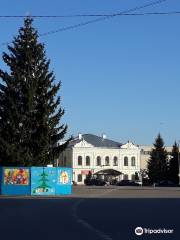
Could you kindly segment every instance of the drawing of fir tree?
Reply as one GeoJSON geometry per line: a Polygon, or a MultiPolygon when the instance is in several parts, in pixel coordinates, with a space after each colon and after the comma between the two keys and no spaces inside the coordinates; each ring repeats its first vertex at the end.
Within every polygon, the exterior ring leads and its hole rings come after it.
{"type": "Polygon", "coordinates": [[[47,192],[49,191],[49,187],[50,189],[51,187],[47,185],[48,180],[49,181],[47,177],[48,177],[48,176],[47,172],[46,174],[43,167],[43,171],[42,174],[38,175],[42,178],[39,179],[40,185],[33,190],[34,193],[47,192]]]}

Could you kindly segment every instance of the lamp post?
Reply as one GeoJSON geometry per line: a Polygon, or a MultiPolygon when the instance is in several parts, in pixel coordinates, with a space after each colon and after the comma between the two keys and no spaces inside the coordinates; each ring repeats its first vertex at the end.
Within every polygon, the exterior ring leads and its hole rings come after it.
{"type": "Polygon", "coordinates": [[[94,172],[94,168],[91,168],[91,173],[93,177],[94,172]]]}
{"type": "Polygon", "coordinates": [[[145,170],[144,169],[140,169],[139,173],[138,171],[139,175],[141,184],[140,184],[142,188],[143,183],[143,179],[145,172],[145,170]]]}
{"type": "Polygon", "coordinates": [[[140,174],[141,178],[140,179],[141,183],[141,187],[142,187],[143,181],[143,172],[141,168],[140,170],[140,174]]]}
{"type": "MultiPolygon", "coordinates": [[[[105,170],[104,169],[105,164],[104,166],[104,164],[99,166],[103,169],[101,171],[105,170]]],[[[105,177],[104,176],[103,174],[103,181],[105,177]]]]}

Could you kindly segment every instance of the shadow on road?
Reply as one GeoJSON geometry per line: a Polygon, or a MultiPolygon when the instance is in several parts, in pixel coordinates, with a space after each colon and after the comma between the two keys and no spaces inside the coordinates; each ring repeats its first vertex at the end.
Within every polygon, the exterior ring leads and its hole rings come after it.
{"type": "Polygon", "coordinates": [[[64,239],[70,240],[75,239],[79,240],[90,239],[92,240],[101,239],[109,240],[114,239],[120,240],[143,239],[179,239],[180,237],[179,223],[180,209],[180,203],[179,199],[149,198],[144,199],[130,198],[120,199],[122,198],[94,198],[90,199],[86,198],[69,198],[44,199],[40,198],[26,199],[12,199],[0,198],[0,232],[2,240],[19,239],[17,240],[41,239],[45,240],[64,239]],[[175,233],[169,234],[145,234],[138,236],[134,233],[135,227],[141,227],[144,229],[173,229],[175,233]]]}

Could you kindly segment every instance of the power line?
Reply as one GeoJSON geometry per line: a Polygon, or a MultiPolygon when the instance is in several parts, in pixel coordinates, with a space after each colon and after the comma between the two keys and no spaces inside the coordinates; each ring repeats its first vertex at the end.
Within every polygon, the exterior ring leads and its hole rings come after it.
{"type": "MultiPolygon", "coordinates": [[[[68,18],[85,17],[103,17],[114,16],[114,14],[78,14],[76,15],[32,15],[29,17],[36,18],[68,18]]],[[[180,14],[180,11],[172,11],[168,12],[153,12],[135,13],[120,13],[116,16],[136,16],[153,15],[173,15],[180,14]]],[[[0,19],[3,18],[25,18],[28,16],[16,15],[17,16],[9,15],[0,15],[0,19]]]]}
{"type": "Polygon", "coordinates": [[[152,15],[173,15],[180,14],[180,11],[173,11],[171,12],[152,12],[138,13],[123,14],[120,15],[125,16],[137,16],[152,15]]]}
{"type": "Polygon", "coordinates": [[[154,1],[150,3],[144,5],[138,6],[135,7],[124,11],[118,12],[120,13],[115,13],[110,15],[101,17],[91,20],[84,22],[83,22],[76,24],[65,27],[63,27],[59,29],[53,30],[39,35],[41,36],[45,36],[68,30],[73,29],[90,24],[106,20],[117,16],[121,16],[123,14],[128,14],[128,13],[136,11],[142,9],[159,4],[164,2],[168,0],[157,0],[159,1],[154,1]]]}
{"type": "MultiPolygon", "coordinates": [[[[39,36],[45,36],[53,34],[60,32],[69,30],[73,29],[90,24],[106,20],[110,19],[114,17],[119,16],[126,15],[132,12],[142,9],[153,6],[160,4],[168,0],[157,0],[152,2],[151,2],[147,4],[139,6],[137,6],[133,8],[116,13],[108,15],[104,15],[98,18],[91,20],[72,25],[65,27],[60,28],[55,30],[49,31],[45,33],[39,34],[39,36]]],[[[25,17],[23,16],[10,16],[13,17],[25,17]]],[[[0,45],[5,45],[9,43],[3,43],[0,45]]],[[[143,15],[143,13],[139,13],[139,15],[143,15]]],[[[3,16],[6,17],[11,17],[9,16],[3,16]]],[[[71,16],[73,16],[72,14],[71,16]]],[[[31,15],[30,17],[32,17],[31,15]]],[[[46,17],[48,17],[47,15],[46,17]]]]}

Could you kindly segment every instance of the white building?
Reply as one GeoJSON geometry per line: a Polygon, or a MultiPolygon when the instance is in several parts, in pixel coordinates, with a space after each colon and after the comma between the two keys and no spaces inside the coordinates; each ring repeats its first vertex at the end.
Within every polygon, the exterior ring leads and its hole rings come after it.
{"type": "Polygon", "coordinates": [[[107,172],[109,170],[115,170],[119,172],[119,179],[134,179],[135,173],[140,171],[140,148],[131,142],[124,144],[107,139],[105,133],[101,137],[91,134],[79,134],[78,137],[74,138],[69,144],[67,148],[60,156],[59,161],[59,165],[62,166],[73,167],[73,180],[79,184],[83,184],[87,174],[89,173],[89,171],[93,174],[95,174],[102,170],[107,172]]]}

